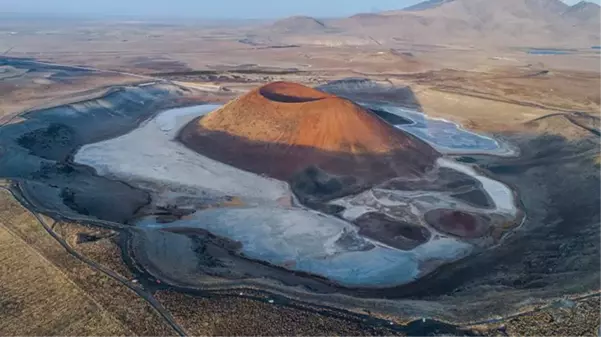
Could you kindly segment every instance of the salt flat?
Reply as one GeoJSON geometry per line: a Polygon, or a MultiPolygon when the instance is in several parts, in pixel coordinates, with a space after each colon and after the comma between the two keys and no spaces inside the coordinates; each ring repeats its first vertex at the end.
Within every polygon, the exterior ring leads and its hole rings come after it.
{"type": "Polygon", "coordinates": [[[136,225],[148,228],[202,228],[216,235],[229,238],[242,244],[241,251],[245,256],[292,270],[306,272],[325,277],[342,285],[360,287],[388,287],[408,283],[418,278],[423,270],[425,263],[434,260],[448,262],[469,255],[473,246],[453,238],[437,236],[411,251],[406,251],[392,248],[358,234],[355,226],[337,218],[302,209],[276,207],[233,208],[212,209],[198,212],[184,219],[167,224],[159,224],[154,217],[147,217],[136,225]]]}
{"type": "Polygon", "coordinates": [[[287,183],[259,176],[204,157],[189,149],[175,140],[180,128],[194,119],[216,109],[219,105],[202,105],[164,111],[129,133],[113,139],[83,146],[75,155],[74,162],[94,167],[98,174],[131,183],[132,185],[145,188],[152,186],[158,194],[156,198],[169,199],[169,196],[194,191],[209,197],[234,196],[250,200],[269,200],[274,201],[291,195],[287,183]]]}

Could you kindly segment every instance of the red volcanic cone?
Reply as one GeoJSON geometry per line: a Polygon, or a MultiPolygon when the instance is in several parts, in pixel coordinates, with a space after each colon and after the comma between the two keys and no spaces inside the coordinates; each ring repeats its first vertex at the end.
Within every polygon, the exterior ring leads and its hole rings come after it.
{"type": "Polygon", "coordinates": [[[431,167],[440,154],[424,142],[393,127],[353,102],[299,84],[284,82],[275,82],[254,90],[204,117],[186,126],[179,137],[182,142],[199,153],[245,170],[289,181],[311,168],[313,176],[320,172],[328,176],[347,177],[346,183],[363,186],[379,182],[384,179],[401,176],[412,177],[419,176],[431,167]]]}

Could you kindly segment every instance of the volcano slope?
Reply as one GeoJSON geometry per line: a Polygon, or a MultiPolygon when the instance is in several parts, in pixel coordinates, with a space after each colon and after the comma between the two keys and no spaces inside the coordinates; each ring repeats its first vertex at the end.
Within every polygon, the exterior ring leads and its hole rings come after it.
{"type": "Polygon", "coordinates": [[[419,178],[432,167],[440,154],[424,142],[391,126],[373,114],[351,101],[298,84],[283,82],[275,82],[258,88],[217,110],[186,126],[179,135],[181,142],[203,155],[245,170],[290,182],[298,197],[305,203],[320,202],[363,189],[393,177],[419,178]]]}

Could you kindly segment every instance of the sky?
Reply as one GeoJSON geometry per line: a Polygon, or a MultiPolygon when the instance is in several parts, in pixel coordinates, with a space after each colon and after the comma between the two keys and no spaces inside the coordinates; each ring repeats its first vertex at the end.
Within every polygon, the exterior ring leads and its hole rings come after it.
{"type": "MultiPolygon", "coordinates": [[[[327,17],[348,16],[356,13],[398,9],[420,2],[420,0],[95,0],[0,0],[0,13],[4,13],[87,15],[95,14],[152,17],[186,17],[236,19],[267,19],[284,17],[294,15],[307,15],[319,17],[327,17]]],[[[569,4],[574,4],[580,0],[563,0],[569,4]]],[[[598,4],[601,0],[595,0],[598,4]]]]}

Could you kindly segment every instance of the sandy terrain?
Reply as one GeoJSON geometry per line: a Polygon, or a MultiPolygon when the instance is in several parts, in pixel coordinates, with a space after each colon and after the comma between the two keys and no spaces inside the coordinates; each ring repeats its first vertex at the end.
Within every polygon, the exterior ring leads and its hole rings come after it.
{"type": "Polygon", "coordinates": [[[5,317],[0,325],[0,330],[4,335],[21,334],[44,334],[50,332],[62,335],[79,334],[130,334],[131,332],[83,291],[62,274],[60,270],[48,262],[28,245],[10,232],[2,225],[0,229],[0,241],[2,245],[2,280],[2,315],[5,317]],[[36,320],[30,320],[34,316],[40,317],[36,320]],[[21,288],[26,284],[27,291],[21,288]],[[36,270],[37,274],[30,271],[36,270]]]}
{"type": "Polygon", "coordinates": [[[67,74],[63,73],[58,80],[52,76],[59,71],[50,69],[36,72],[28,72],[27,67],[17,68],[10,66],[4,66],[0,64],[0,70],[16,72],[9,77],[0,78],[0,93],[0,123],[5,123],[11,120],[16,114],[35,107],[39,108],[45,105],[49,106],[84,100],[89,90],[102,88],[111,85],[131,83],[139,81],[139,79],[118,74],[90,73],[77,73],[67,74]]]}
{"type": "MultiPolygon", "coordinates": [[[[23,207],[3,189],[0,193],[3,206],[0,216],[0,236],[3,243],[2,262],[2,280],[3,290],[0,300],[2,304],[0,330],[4,335],[30,334],[35,335],[77,335],[81,334],[100,335],[124,334],[155,335],[173,334],[173,330],[166,326],[150,306],[122,285],[73,257],[56,241],[49,235],[36,218],[23,207]]],[[[113,257],[121,264],[118,249],[116,256],[110,252],[116,247],[105,239],[92,244],[101,249],[102,257],[96,260],[100,264],[116,266],[107,262],[113,257]]],[[[94,248],[72,242],[74,249],[94,257],[94,248]]],[[[78,224],[76,233],[88,232],[84,227],[78,224]]],[[[61,232],[66,233],[62,225],[56,224],[61,232]]]]}

